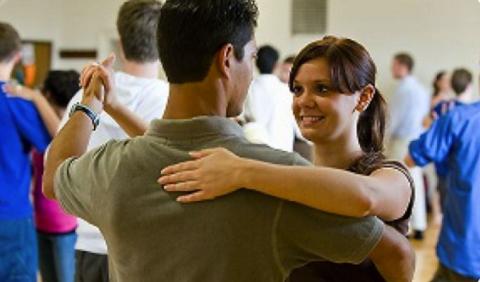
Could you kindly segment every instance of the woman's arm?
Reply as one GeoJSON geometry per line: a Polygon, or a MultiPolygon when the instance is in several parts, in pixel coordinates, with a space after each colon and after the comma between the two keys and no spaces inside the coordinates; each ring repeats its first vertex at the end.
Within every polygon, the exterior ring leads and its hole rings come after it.
{"type": "Polygon", "coordinates": [[[131,138],[143,135],[146,131],[148,127],[147,123],[133,112],[123,105],[119,103],[115,104],[117,105],[105,107],[105,112],[107,112],[120,126],[131,138]]]}
{"type": "Polygon", "coordinates": [[[26,87],[19,86],[15,86],[10,84],[5,84],[5,91],[23,99],[31,101],[35,106],[40,114],[41,118],[49,133],[53,137],[56,133],[58,129],[60,123],[60,119],[45,97],[37,91],[26,87]]]}
{"type": "Polygon", "coordinates": [[[339,169],[320,167],[301,167],[277,165],[238,157],[224,149],[210,149],[192,155],[199,159],[169,167],[162,171],[163,176],[158,181],[169,191],[197,191],[191,194],[179,197],[180,202],[189,202],[214,198],[231,192],[241,187],[245,187],[266,194],[305,205],[328,212],[347,216],[360,217],[371,215],[375,215],[387,221],[400,218],[406,210],[410,200],[411,190],[409,182],[403,173],[395,169],[385,168],[377,170],[369,176],[365,176],[339,169]]]}
{"type": "Polygon", "coordinates": [[[246,164],[246,169],[242,170],[244,187],[277,197],[296,202],[329,212],[348,216],[361,217],[369,215],[375,215],[387,221],[398,219],[405,213],[410,199],[411,190],[409,182],[403,174],[395,169],[385,168],[377,170],[369,176],[362,175],[343,170],[324,167],[291,167],[248,160],[246,164]]]}

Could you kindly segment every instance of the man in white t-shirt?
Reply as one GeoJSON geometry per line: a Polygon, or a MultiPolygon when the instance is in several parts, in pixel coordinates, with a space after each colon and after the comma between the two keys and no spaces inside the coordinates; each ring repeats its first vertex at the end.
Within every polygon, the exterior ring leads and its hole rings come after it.
{"type": "Polygon", "coordinates": [[[288,88],[287,84],[283,83],[273,72],[277,66],[279,55],[278,51],[272,47],[267,45],[259,48],[257,55],[257,59],[256,64],[260,74],[251,84],[247,99],[245,103],[245,108],[244,117],[247,122],[244,127],[247,138],[250,136],[251,141],[259,143],[264,143],[274,148],[292,152],[295,135],[295,122],[291,108],[293,97],[288,88]]]}
{"type": "MultiPolygon", "coordinates": [[[[120,9],[117,21],[117,29],[119,33],[123,53],[121,57],[122,63],[121,70],[114,74],[116,89],[116,94],[118,101],[146,121],[150,121],[163,115],[168,95],[168,83],[158,79],[160,65],[156,43],[156,28],[161,6],[160,2],[153,0],[149,1],[129,1],[124,3],[120,9]]],[[[79,218],[77,231],[78,237],[76,245],[76,282],[87,282],[108,281],[108,270],[107,247],[104,239],[98,228],[79,218]]],[[[93,133],[88,146],[88,150],[92,149],[101,145],[112,139],[126,139],[129,135],[108,115],[102,112],[99,126],[93,133]]],[[[69,109],[83,97],[81,91],[74,96],[67,109],[69,109]]],[[[61,127],[67,122],[69,116],[65,114],[61,127]]]]}

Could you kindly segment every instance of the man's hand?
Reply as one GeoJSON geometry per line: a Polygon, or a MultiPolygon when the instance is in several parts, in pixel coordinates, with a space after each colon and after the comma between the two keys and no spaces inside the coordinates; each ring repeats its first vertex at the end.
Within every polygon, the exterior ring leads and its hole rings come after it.
{"type": "Polygon", "coordinates": [[[404,163],[408,166],[407,167],[411,168],[416,166],[415,161],[414,161],[409,153],[408,152],[404,159],[404,163]]]}
{"type": "MultiPolygon", "coordinates": [[[[124,105],[122,105],[118,100],[115,91],[115,86],[112,67],[116,57],[112,54],[101,63],[102,64],[93,63],[85,67],[82,72],[80,80],[80,85],[85,88],[85,97],[95,97],[96,99],[89,98],[84,103],[90,106],[90,102],[97,100],[103,104],[103,108],[108,115],[113,118],[130,137],[133,137],[143,135],[147,129],[148,123],[138,116],[124,105]],[[99,85],[103,85],[103,89],[99,85]]],[[[94,105],[96,108],[98,105],[94,105]]]]}
{"type": "Polygon", "coordinates": [[[85,67],[82,71],[80,79],[80,85],[84,88],[84,92],[90,91],[87,96],[95,96],[98,100],[102,102],[104,109],[107,113],[118,106],[117,98],[115,92],[115,85],[113,77],[113,64],[115,60],[114,54],[112,54],[99,64],[97,63],[93,63],[85,67]],[[99,84],[103,85],[103,90],[100,90],[99,84]]]}
{"type": "Polygon", "coordinates": [[[431,113],[431,117],[432,121],[434,121],[438,119],[442,116],[446,114],[453,109],[456,105],[454,100],[449,101],[439,102],[441,103],[440,107],[441,107],[439,112],[438,112],[434,110],[431,113]]]}
{"type": "Polygon", "coordinates": [[[88,106],[95,112],[98,114],[100,114],[104,108],[105,92],[104,87],[101,80],[95,72],[91,79],[87,88],[83,90],[83,95],[81,103],[88,106]]]}
{"type": "Polygon", "coordinates": [[[37,96],[41,96],[41,94],[34,90],[26,87],[24,87],[14,80],[7,82],[3,87],[3,91],[13,95],[13,96],[21,98],[26,100],[31,101],[37,96]]]}

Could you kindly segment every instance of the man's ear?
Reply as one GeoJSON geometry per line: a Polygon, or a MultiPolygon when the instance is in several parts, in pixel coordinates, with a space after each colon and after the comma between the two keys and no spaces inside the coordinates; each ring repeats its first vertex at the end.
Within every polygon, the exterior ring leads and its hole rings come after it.
{"type": "Polygon", "coordinates": [[[369,84],[363,88],[360,92],[360,97],[357,105],[355,109],[359,112],[362,112],[366,110],[371,102],[373,98],[376,93],[375,87],[373,85],[369,84]]]}
{"type": "Polygon", "coordinates": [[[125,52],[120,40],[118,40],[117,42],[116,40],[116,45],[119,51],[118,53],[122,63],[127,60],[126,59],[125,52]]]}
{"type": "Polygon", "coordinates": [[[12,61],[14,65],[15,65],[21,61],[22,57],[21,51],[17,51],[12,57],[12,61]]]}
{"type": "Polygon", "coordinates": [[[218,70],[220,74],[228,79],[232,78],[231,77],[231,69],[233,61],[231,61],[235,59],[234,52],[234,48],[232,44],[228,43],[228,44],[223,45],[221,49],[217,52],[216,59],[216,63],[218,70]]]}

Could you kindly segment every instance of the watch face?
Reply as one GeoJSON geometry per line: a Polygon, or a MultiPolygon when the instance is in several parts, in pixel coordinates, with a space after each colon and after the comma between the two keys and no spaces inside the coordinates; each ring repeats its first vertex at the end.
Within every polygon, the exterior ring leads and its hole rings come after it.
{"type": "Polygon", "coordinates": [[[69,117],[70,117],[76,112],[77,108],[77,107],[79,104],[78,102],[74,104],[71,108],[69,113],[69,117]]]}
{"type": "Polygon", "coordinates": [[[87,115],[91,120],[94,128],[92,129],[95,130],[99,124],[100,120],[100,118],[98,114],[97,114],[88,107],[78,102],[72,106],[69,115],[70,118],[76,111],[80,111],[87,115]]]}

